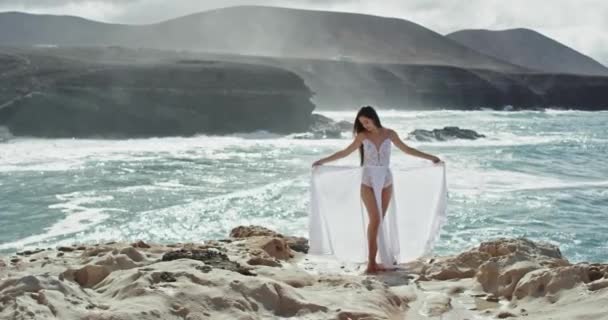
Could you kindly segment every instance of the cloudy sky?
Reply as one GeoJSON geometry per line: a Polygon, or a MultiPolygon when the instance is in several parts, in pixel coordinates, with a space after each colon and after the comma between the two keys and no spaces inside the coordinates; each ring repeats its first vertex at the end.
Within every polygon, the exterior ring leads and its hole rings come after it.
{"type": "Polygon", "coordinates": [[[22,11],[36,13],[46,13],[75,15],[101,21],[136,24],[151,23],[187,14],[211,9],[236,5],[266,5],[352,12],[397,17],[413,21],[442,34],[468,28],[479,28],[496,30],[521,27],[534,29],[608,65],[608,1],[604,0],[423,0],[0,0],[0,11],[22,11]]]}

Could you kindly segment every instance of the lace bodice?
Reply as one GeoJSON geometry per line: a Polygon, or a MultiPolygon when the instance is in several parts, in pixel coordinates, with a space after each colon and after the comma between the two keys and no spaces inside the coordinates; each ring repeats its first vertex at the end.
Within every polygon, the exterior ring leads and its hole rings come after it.
{"type": "Polygon", "coordinates": [[[378,148],[370,139],[365,138],[362,143],[363,143],[364,153],[364,157],[363,166],[389,166],[390,162],[391,141],[388,137],[382,142],[378,148]]]}

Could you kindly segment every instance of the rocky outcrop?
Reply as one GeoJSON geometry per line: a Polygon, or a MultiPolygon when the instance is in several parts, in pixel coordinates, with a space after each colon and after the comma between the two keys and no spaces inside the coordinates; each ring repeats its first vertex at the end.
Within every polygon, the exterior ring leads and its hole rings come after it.
{"type": "Polygon", "coordinates": [[[408,138],[418,141],[443,141],[456,139],[475,140],[481,138],[485,138],[486,136],[478,133],[473,130],[466,129],[462,129],[458,127],[445,127],[442,129],[433,129],[432,131],[421,129],[417,129],[409,133],[408,138]]]}
{"type": "Polygon", "coordinates": [[[526,297],[539,297],[554,294],[562,290],[570,289],[581,284],[588,284],[589,288],[598,289],[604,286],[603,280],[608,278],[608,265],[595,264],[591,265],[586,263],[572,264],[563,257],[558,247],[549,244],[537,243],[524,239],[500,239],[495,241],[485,242],[478,247],[453,257],[439,258],[425,266],[422,276],[427,279],[446,280],[468,278],[474,278],[483,291],[494,297],[503,297],[507,299],[522,299],[526,297]]]}
{"type": "Polygon", "coordinates": [[[2,75],[3,86],[0,90],[0,124],[16,136],[61,137],[106,137],[111,138],[161,136],[188,136],[198,134],[224,134],[262,130],[280,133],[302,132],[309,128],[314,107],[310,100],[312,93],[300,78],[293,73],[275,67],[209,60],[179,61],[156,60],[146,62],[146,54],[127,49],[136,62],[118,61],[97,61],[91,58],[109,48],[87,49],[91,55],[73,59],[71,49],[39,51],[35,49],[5,49],[0,49],[0,55],[15,62],[2,75]]]}
{"type": "Polygon", "coordinates": [[[234,61],[248,61],[254,63],[278,66],[298,74],[315,93],[314,102],[319,108],[329,110],[352,110],[364,105],[372,105],[381,108],[400,110],[433,110],[440,109],[473,110],[484,108],[499,110],[517,110],[551,108],[560,108],[586,110],[608,110],[608,76],[594,76],[545,73],[523,73],[440,65],[367,63],[324,61],[317,60],[239,57],[222,57],[234,61]]]}
{"type": "Polygon", "coordinates": [[[307,239],[302,237],[289,236],[285,236],[277,232],[264,227],[258,226],[240,226],[231,230],[230,237],[235,238],[245,238],[268,237],[284,239],[285,242],[290,249],[294,251],[304,253],[308,253],[309,248],[307,239]]]}
{"type": "Polygon", "coordinates": [[[364,314],[367,318],[383,319],[403,314],[407,307],[408,300],[379,281],[356,276],[328,275],[315,275],[300,269],[289,256],[282,256],[284,265],[254,264],[244,268],[241,264],[254,257],[247,241],[254,240],[285,241],[286,237],[268,229],[253,226],[236,228],[232,233],[232,238],[219,241],[208,241],[203,244],[184,243],[167,246],[137,242],[132,245],[118,243],[93,246],[81,246],[70,251],[64,251],[62,257],[55,257],[56,250],[34,250],[27,253],[27,257],[39,259],[40,262],[22,263],[0,271],[0,318],[17,319],[57,318],[62,319],[182,319],[273,319],[278,318],[345,319],[364,314]]]}
{"type": "Polygon", "coordinates": [[[438,257],[430,261],[417,261],[418,269],[406,264],[403,269],[371,276],[364,275],[341,262],[330,268],[326,259],[300,254],[287,255],[286,239],[292,238],[260,226],[242,226],[232,230],[229,239],[162,245],[142,242],[71,246],[58,249],[22,251],[11,264],[0,258],[0,318],[5,319],[190,319],[403,319],[433,318],[460,319],[486,318],[491,314],[499,318],[522,316],[533,320],[550,310],[562,315],[551,319],[603,319],[608,283],[608,264],[569,264],[557,247],[522,239],[501,239],[482,243],[476,248],[452,257],[438,257]],[[471,305],[472,296],[485,302],[471,305]],[[514,301],[496,303],[504,297],[514,301]],[[533,305],[523,305],[528,297],[533,305]],[[567,288],[578,290],[566,295],[567,288]]]}

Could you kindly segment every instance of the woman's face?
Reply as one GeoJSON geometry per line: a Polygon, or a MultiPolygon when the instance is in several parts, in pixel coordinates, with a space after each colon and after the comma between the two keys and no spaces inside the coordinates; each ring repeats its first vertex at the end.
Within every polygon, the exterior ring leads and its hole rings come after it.
{"type": "Polygon", "coordinates": [[[366,130],[371,131],[375,129],[376,129],[376,127],[372,119],[368,118],[364,116],[360,116],[358,119],[359,121],[366,130]]]}

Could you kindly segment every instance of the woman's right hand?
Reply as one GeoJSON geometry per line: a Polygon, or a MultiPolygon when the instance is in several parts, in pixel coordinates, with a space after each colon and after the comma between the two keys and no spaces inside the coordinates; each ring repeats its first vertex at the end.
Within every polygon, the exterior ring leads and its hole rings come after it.
{"type": "Polygon", "coordinates": [[[324,163],[320,160],[315,161],[312,165],[312,167],[314,167],[322,165],[324,163]]]}

